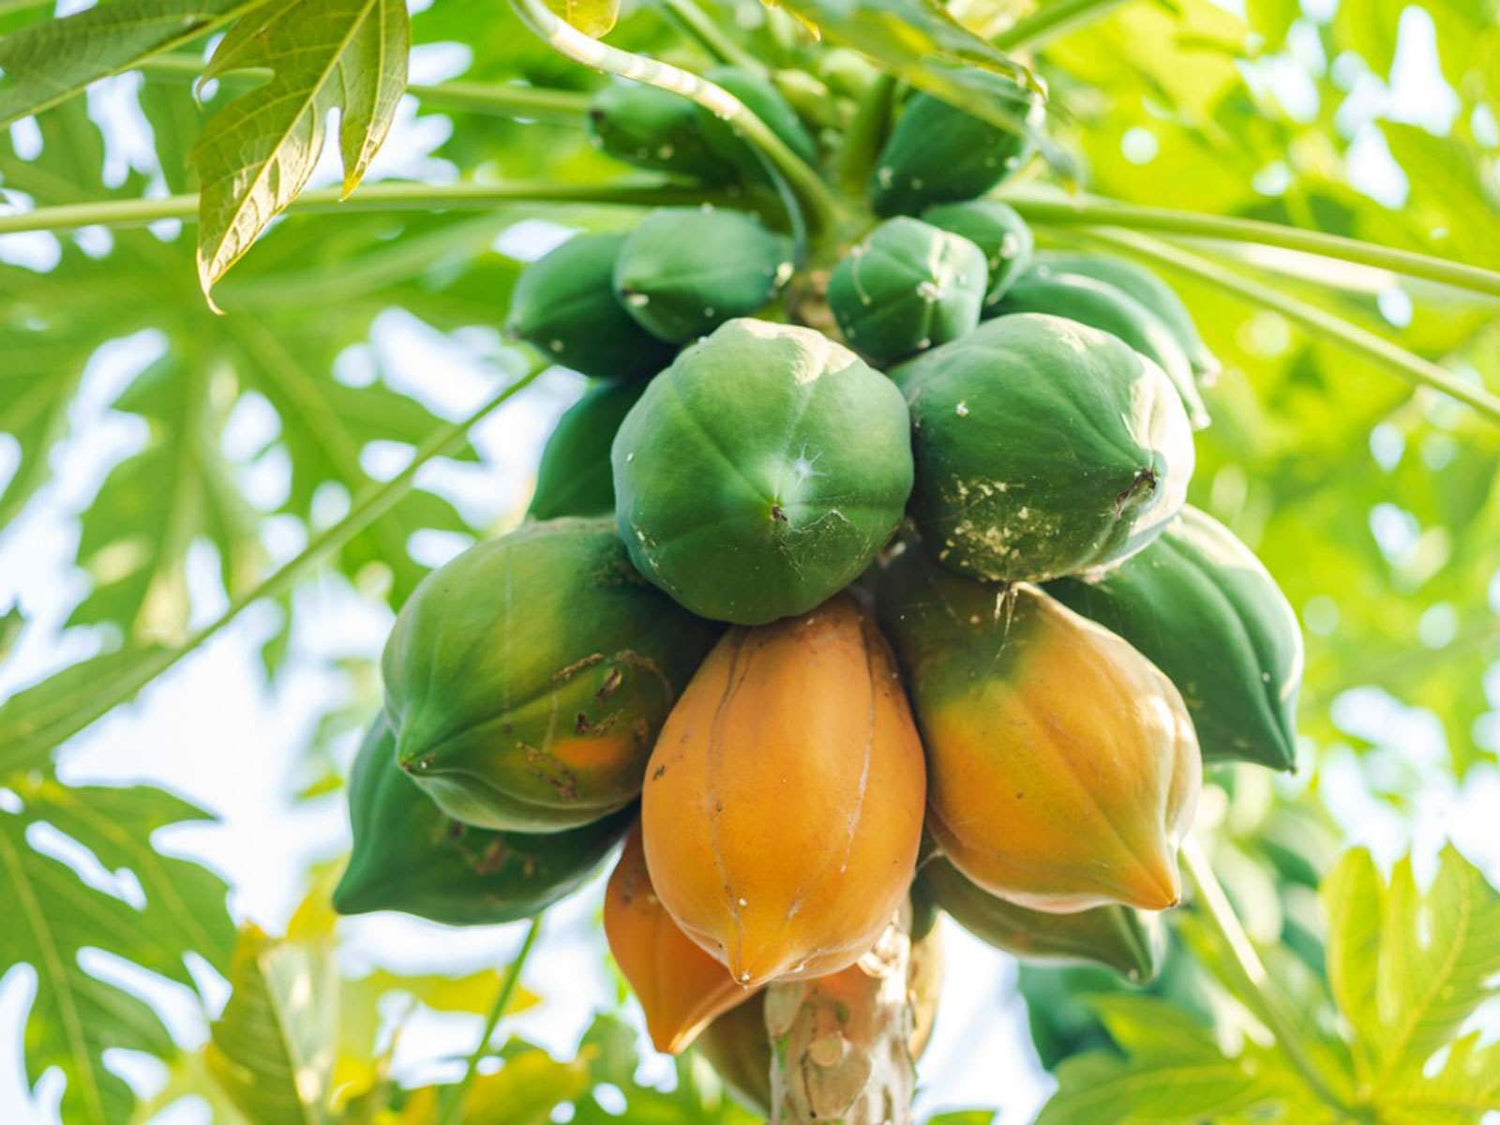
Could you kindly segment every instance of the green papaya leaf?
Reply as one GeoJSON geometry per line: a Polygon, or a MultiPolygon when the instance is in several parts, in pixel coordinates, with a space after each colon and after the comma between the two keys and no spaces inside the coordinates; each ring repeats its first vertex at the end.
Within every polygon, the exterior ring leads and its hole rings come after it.
{"type": "Polygon", "coordinates": [[[75,14],[26,26],[0,40],[0,126],[47,109],[81,92],[89,83],[130,68],[142,61],[219,29],[266,0],[105,0],[97,5],[75,14]]]}
{"type": "Polygon", "coordinates": [[[14,605],[0,615],[0,664],[4,663],[13,649],[25,627],[26,620],[18,605],[14,605]]]}
{"type": "Polygon", "coordinates": [[[322,151],[328,110],[341,110],[340,143],[346,195],[356,187],[387,134],[406,81],[410,33],[406,5],[399,0],[271,0],[239,21],[221,42],[204,74],[205,80],[248,69],[269,68],[272,78],[237,98],[210,119],[191,156],[201,181],[198,256],[199,278],[204,294],[244,255],[269,222],[302,191],[322,151]]]}
{"type": "Polygon", "coordinates": [[[225,903],[227,888],[222,879],[193,863],[160,854],[149,843],[152,832],[168,825],[207,819],[201,810],[163,791],[147,787],[67,787],[40,771],[0,775],[16,807],[0,804],[0,870],[4,871],[8,917],[0,929],[0,977],[20,963],[32,966],[38,985],[25,1025],[27,1079],[35,1083],[48,1068],[60,1068],[66,1080],[61,1103],[62,1120],[89,1125],[108,1125],[129,1119],[135,1100],[130,1087],[104,1065],[104,1053],[113,1047],[141,1051],[169,1062],[179,1051],[151,1004],[90,971],[86,950],[102,951],[189,989],[196,987],[183,959],[185,953],[198,953],[222,972],[227,967],[234,934],[225,903]]]}

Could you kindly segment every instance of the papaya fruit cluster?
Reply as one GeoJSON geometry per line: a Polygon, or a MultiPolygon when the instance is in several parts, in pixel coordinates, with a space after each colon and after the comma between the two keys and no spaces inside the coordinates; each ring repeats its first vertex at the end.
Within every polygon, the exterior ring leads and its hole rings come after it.
{"type": "MultiPolygon", "coordinates": [[[[1016,128],[1004,129],[923,92],[906,97],[874,163],[859,224],[809,264],[807,248],[754,213],[722,207],[656,209],[623,233],[580,233],[524,270],[509,306],[509,331],[594,381],[547,442],[526,522],[435,570],[402,608],[382,658],[386,704],[360,752],[349,788],[355,849],[334,904],[345,913],[390,908],[453,924],[499,922],[533,914],[576,889],[623,839],[604,905],[605,934],[660,1049],[676,1053],[699,1037],[732,1086],[762,1104],[769,1045],[756,996],[767,983],[850,972],[897,918],[947,913],[985,942],[1020,957],[1098,962],[1137,982],[1151,978],[1161,958],[1159,913],[1181,898],[1176,850],[1191,824],[1205,761],[1291,767],[1302,653],[1296,618],[1267,571],[1226,528],[1187,504],[1196,429],[1209,421],[1199,387],[1218,367],[1179,297],[1156,276],[1119,257],[1038,249],[1024,218],[989,192],[1034,153],[1039,96],[988,74],[971,77],[1015,108],[1016,128]],[[794,279],[825,297],[827,317],[802,316],[785,294],[794,279]]],[[[771,172],[731,127],[670,92],[620,83],[595,95],[590,124],[600,147],[626,162],[708,184],[765,185],[771,172]]],[[[829,142],[766,78],[724,70],[711,72],[807,164],[820,168],[829,142]]]]}

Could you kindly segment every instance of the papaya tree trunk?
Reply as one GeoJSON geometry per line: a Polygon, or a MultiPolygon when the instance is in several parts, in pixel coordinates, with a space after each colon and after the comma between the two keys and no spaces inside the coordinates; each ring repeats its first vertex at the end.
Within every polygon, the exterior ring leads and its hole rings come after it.
{"type": "Polygon", "coordinates": [[[916,1076],[912,1047],[915,1018],[910,1000],[913,961],[909,911],[902,911],[869,954],[845,971],[817,979],[779,981],[768,986],[764,1017],[772,1045],[771,1083],[772,1125],[910,1125],[916,1076]]]}

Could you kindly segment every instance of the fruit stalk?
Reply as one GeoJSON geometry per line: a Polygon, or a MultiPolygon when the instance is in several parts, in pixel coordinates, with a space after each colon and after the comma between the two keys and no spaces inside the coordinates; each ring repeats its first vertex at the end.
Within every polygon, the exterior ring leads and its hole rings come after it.
{"type": "Polygon", "coordinates": [[[812,980],[791,979],[771,983],[766,994],[765,1019],[771,1042],[772,1125],[810,1125],[837,1121],[845,1125],[910,1125],[916,1077],[910,1042],[915,1018],[909,997],[912,971],[911,916],[907,908],[891,924],[873,949],[860,961],[842,972],[812,980]]]}

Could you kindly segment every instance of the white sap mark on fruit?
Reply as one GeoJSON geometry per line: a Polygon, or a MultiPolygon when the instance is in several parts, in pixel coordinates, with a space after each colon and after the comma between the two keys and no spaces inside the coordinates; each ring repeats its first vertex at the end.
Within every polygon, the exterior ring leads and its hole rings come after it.
{"type": "Polygon", "coordinates": [[[1013,169],[1021,163],[1019,156],[1012,155],[1005,160],[1005,167],[1008,169],[1013,169]]]}
{"type": "Polygon", "coordinates": [[[672,159],[675,153],[674,146],[669,143],[661,145],[658,151],[658,157],[664,161],[672,159]]]}
{"type": "Polygon", "coordinates": [[[635,454],[632,450],[626,454],[625,460],[628,464],[634,461],[635,454]]]}
{"type": "Polygon", "coordinates": [[[751,978],[751,974],[747,971],[742,971],[740,978],[741,983],[748,983],[751,978]]]}
{"type": "Polygon", "coordinates": [[[924,350],[930,347],[932,342],[930,338],[924,337],[917,342],[917,346],[919,350],[924,350]]]}
{"type": "Polygon", "coordinates": [[[916,293],[925,301],[931,303],[937,301],[942,295],[942,287],[938,284],[931,280],[924,280],[917,286],[916,293]]]}
{"type": "Polygon", "coordinates": [[[633,307],[640,308],[649,305],[649,297],[643,293],[632,292],[626,295],[625,299],[627,304],[633,307]]]}
{"type": "Polygon", "coordinates": [[[1007,260],[1014,257],[1020,249],[1019,237],[1014,232],[1008,232],[1002,239],[999,252],[1002,258],[1007,260]]]}
{"type": "Polygon", "coordinates": [[[786,284],[791,278],[794,272],[794,264],[790,261],[783,261],[777,265],[774,275],[774,283],[778,288],[786,284]]]}
{"type": "Polygon", "coordinates": [[[549,343],[549,349],[554,353],[561,354],[564,349],[564,344],[562,340],[554,338],[549,343]]]}
{"type": "Polygon", "coordinates": [[[714,318],[716,310],[711,306],[706,306],[703,310],[703,314],[705,318],[714,318]]]}
{"type": "Polygon", "coordinates": [[[748,905],[748,900],[742,897],[737,900],[737,906],[741,909],[745,909],[748,905]]]}
{"type": "MultiPolygon", "coordinates": [[[[966,417],[970,414],[966,401],[960,401],[955,408],[955,412],[958,417],[966,417]]],[[[964,486],[960,485],[961,489],[964,486]]]]}
{"type": "Polygon", "coordinates": [[[713,212],[715,208],[713,204],[709,202],[705,202],[700,205],[701,211],[706,214],[714,213],[713,212]]]}
{"type": "Polygon", "coordinates": [[[876,170],[877,180],[882,187],[890,187],[893,181],[893,173],[890,167],[882,167],[876,170]]]}

